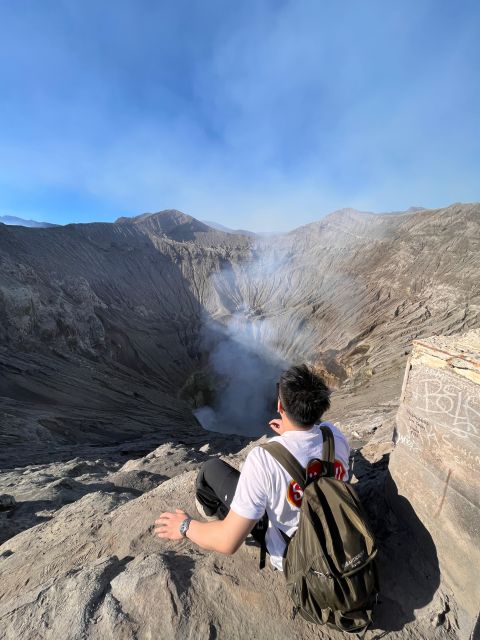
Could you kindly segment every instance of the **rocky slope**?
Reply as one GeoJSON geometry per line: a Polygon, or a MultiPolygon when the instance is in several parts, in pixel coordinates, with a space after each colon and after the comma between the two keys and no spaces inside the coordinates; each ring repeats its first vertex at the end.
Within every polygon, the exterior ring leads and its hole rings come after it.
{"type": "MultiPolygon", "coordinates": [[[[448,335],[479,324],[479,205],[454,205],[442,210],[380,216],[343,210],[282,237],[263,239],[219,232],[179,212],[172,211],[105,224],[70,225],[45,229],[0,226],[0,391],[4,416],[0,426],[0,466],[50,459],[56,446],[120,442],[147,434],[156,434],[159,444],[174,428],[179,438],[200,437],[202,433],[192,416],[192,409],[215,398],[216,371],[210,356],[219,342],[236,344],[235,359],[254,353],[253,370],[273,388],[276,372],[283,363],[307,358],[325,369],[333,386],[362,386],[362,397],[382,387],[382,399],[398,397],[405,360],[412,338],[440,333],[448,335]]],[[[245,434],[262,433],[266,403],[256,409],[245,434]]]]}
{"type": "Polygon", "coordinates": [[[242,638],[247,637],[311,638],[336,636],[293,619],[279,574],[257,571],[257,550],[247,545],[231,559],[184,546],[161,544],[152,537],[153,521],[160,510],[180,506],[193,511],[193,479],[198,465],[210,455],[222,455],[239,465],[251,437],[262,435],[273,402],[275,376],[286,363],[308,359],[316,364],[336,390],[331,418],[343,426],[355,451],[354,472],[381,541],[384,593],[377,617],[378,632],[390,630],[395,638],[460,637],[454,595],[441,583],[437,568],[421,560],[421,545],[388,509],[382,497],[396,409],[411,339],[438,334],[451,335],[480,324],[479,205],[453,205],[445,209],[378,215],[343,210],[288,234],[269,238],[222,232],[175,210],[119,220],[114,224],[70,225],[45,229],[0,226],[0,492],[9,495],[0,510],[0,627],[8,638],[157,637],[160,627],[164,637],[242,638]],[[201,429],[205,407],[213,413],[226,436],[201,429]]]}
{"type": "MultiPolygon", "coordinates": [[[[188,543],[161,542],[153,536],[153,520],[164,510],[181,507],[195,515],[193,484],[199,463],[213,453],[171,444],[161,446],[143,458],[129,461],[117,470],[99,460],[93,463],[76,459],[67,464],[45,465],[7,472],[2,479],[14,484],[21,500],[29,497],[33,487],[70,503],[45,516],[44,521],[6,541],[0,548],[0,625],[4,638],[126,638],[271,638],[287,639],[342,638],[342,634],[308,624],[292,614],[292,606],[286,594],[282,575],[269,568],[258,571],[259,548],[246,544],[232,557],[205,552],[188,543]],[[64,479],[61,484],[56,478],[59,471],[64,479]]],[[[438,568],[423,556],[422,541],[415,539],[388,508],[381,491],[387,472],[385,452],[391,431],[391,407],[385,406],[364,415],[363,422],[355,421],[356,436],[370,440],[370,446],[353,454],[354,479],[369,510],[379,540],[382,592],[373,630],[368,632],[368,638],[378,637],[388,630],[391,638],[460,638],[453,594],[439,582],[438,568]]],[[[224,459],[238,466],[252,445],[224,459]]],[[[348,433],[348,423],[341,425],[348,433]]]]}

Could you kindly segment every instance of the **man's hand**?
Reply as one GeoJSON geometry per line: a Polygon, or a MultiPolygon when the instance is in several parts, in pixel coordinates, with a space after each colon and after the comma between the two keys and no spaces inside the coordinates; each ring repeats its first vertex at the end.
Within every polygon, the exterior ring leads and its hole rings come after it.
{"type": "MultiPolygon", "coordinates": [[[[257,521],[247,519],[230,510],[225,519],[211,522],[202,522],[192,519],[187,534],[187,538],[204,549],[215,551],[228,555],[235,553],[255,525],[257,521]]],[[[163,512],[156,521],[155,535],[162,539],[179,540],[183,538],[179,531],[180,524],[188,516],[184,511],[177,509],[175,513],[163,512]]]]}
{"type": "Polygon", "coordinates": [[[278,418],[276,418],[271,420],[269,423],[270,428],[278,435],[280,435],[284,432],[283,426],[282,417],[278,418]]]}
{"type": "Polygon", "coordinates": [[[160,538],[172,540],[180,540],[184,538],[180,532],[180,524],[188,517],[186,513],[180,509],[176,509],[175,513],[167,512],[161,514],[155,522],[155,535],[160,538]]]}

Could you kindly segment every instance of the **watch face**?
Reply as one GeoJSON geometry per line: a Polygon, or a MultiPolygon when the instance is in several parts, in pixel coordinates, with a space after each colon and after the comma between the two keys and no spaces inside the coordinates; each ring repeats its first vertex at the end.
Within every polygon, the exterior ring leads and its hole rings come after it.
{"type": "Polygon", "coordinates": [[[180,528],[180,532],[182,536],[185,536],[190,524],[191,518],[187,518],[181,523],[180,528]]]}

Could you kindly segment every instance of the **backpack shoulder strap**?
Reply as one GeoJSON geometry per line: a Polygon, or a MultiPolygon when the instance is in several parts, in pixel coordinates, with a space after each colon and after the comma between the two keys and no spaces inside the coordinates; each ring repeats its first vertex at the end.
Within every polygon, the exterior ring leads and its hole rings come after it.
{"type": "MultiPolygon", "coordinates": [[[[270,453],[275,460],[286,470],[299,485],[304,490],[306,483],[306,471],[300,464],[296,458],[278,441],[268,443],[259,445],[270,453]]],[[[323,437],[322,460],[325,463],[322,475],[334,477],[335,473],[334,469],[335,455],[335,444],[332,430],[326,425],[320,425],[320,429],[323,437]]]]}
{"type": "Polygon", "coordinates": [[[279,442],[270,442],[270,443],[258,445],[267,451],[268,451],[273,458],[287,471],[303,490],[305,488],[306,480],[306,471],[292,454],[279,442]]]}
{"type": "MultiPolygon", "coordinates": [[[[303,490],[306,483],[306,470],[300,464],[296,458],[279,442],[269,442],[271,443],[260,444],[259,446],[269,452],[272,457],[287,471],[303,490]]],[[[267,550],[265,540],[263,540],[260,555],[260,569],[264,569],[267,550]]],[[[279,529],[277,529],[284,539],[287,548],[290,541],[289,536],[279,529]]]]}
{"type": "Polygon", "coordinates": [[[321,433],[322,431],[323,440],[322,459],[327,462],[333,464],[335,460],[335,446],[333,433],[331,429],[326,425],[320,425],[321,433]]]}

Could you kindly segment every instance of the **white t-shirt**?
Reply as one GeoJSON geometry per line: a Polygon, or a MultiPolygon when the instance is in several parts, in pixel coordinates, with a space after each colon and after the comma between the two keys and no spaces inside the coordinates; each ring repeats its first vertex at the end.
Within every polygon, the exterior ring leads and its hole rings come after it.
{"type": "MultiPolygon", "coordinates": [[[[234,512],[243,517],[254,520],[260,519],[266,510],[269,524],[265,539],[271,562],[278,570],[283,570],[283,556],[285,549],[285,542],[278,528],[290,536],[297,530],[302,494],[300,487],[275,459],[264,448],[256,447],[248,454],[243,466],[231,507],[234,512]]],[[[288,431],[281,435],[270,438],[271,442],[281,442],[299,462],[304,468],[311,459],[322,459],[323,437],[319,425],[314,425],[310,430],[288,431]]],[[[346,438],[339,429],[329,422],[322,422],[321,425],[329,426],[333,432],[335,445],[335,467],[337,480],[348,480],[349,455],[350,449],[346,438]]]]}

